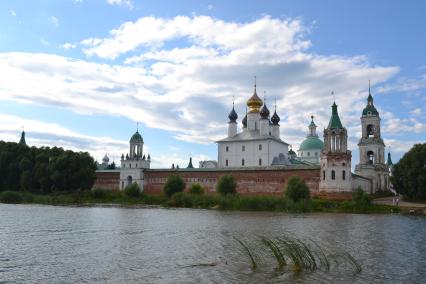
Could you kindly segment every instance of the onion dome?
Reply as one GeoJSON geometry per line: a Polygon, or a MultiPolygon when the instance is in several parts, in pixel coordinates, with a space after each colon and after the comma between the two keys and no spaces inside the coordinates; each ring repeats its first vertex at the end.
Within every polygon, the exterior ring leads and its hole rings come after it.
{"type": "Polygon", "coordinates": [[[343,129],[343,126],[340,120],[337,109],[337,104],[336,106],[335,101],[332,106],[332,115],[330,119],[329,126],[328,124],[328,129],[343,129]]]}
{"type": "Polygon", "coordinates": [[[130,143],[141,142],[143,142],[143,138],[142,137],[138,131],[138,129],[132,136],[130,140],[130,143]]]}
{"type": "Polygon", "coordinates": [[[263,103],[262,101],[257,94],[256,87],[256,83],[254,86],[254,92],[247,102],[247,106],[249,107],[249,111],[250,113],[254,113],[259,112],[260,107],[262,107],[263,103]]]}
{"type": "Polygon", "coordinates": [[[271,120],[273,125],[279,125],[280,118],[277,114],[275,109],[273,116],[272,114],[271,120]]]}
{"type": "Polygon", "coordinates": [[[228,117],[230,121],[228,122],[236,122],[236,121],[238,117],[237,113],[236,113],[233,105],[232,111],[229,113],[228,117]]]}
{"type": "Polygon", "coordinates": [[[299,148],[299,151],[312,150],[322,150],[324,145],[323,141],[321,141],[318,137],[312,136],[308,136],[301,144],[299,148]]]}
{"type": "Polygon", "coordinates": [[[265,103],[260,111],[260,116],[264,119],[268,119],[270,114],[270,112],[265,103]]]}
{"type": "Polygon", "coordinates": [[[109,161],[109,157],[107,155],[106,153],[102,160],[104,163],[108,163],[109,161]]]}
{"type": "Polygon", "coordinates": [[[247,126],[247,114],[246,114],[242,121],[243,128],[246,128],[247,126]]]}

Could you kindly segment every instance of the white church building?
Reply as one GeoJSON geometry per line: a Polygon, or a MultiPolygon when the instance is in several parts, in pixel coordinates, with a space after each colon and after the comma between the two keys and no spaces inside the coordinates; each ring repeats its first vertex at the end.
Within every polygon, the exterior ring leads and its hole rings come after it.
{"type": "Polygon", "coordinates": [[[218,168],[224,168],[247,167],[265,167],[273,165],[287,165],[291,163],[288,157],[288,148],[289,144],[280,139],[280,126],[279,124],[280,118],[276,112],[276,108],[271,118],[270,112],[265,103],[258,97],[255,83],[254,88],[254,92],[247,102],[248,111],[242,121],[242,130],[238,133],[238,126],[237,122],[238,116],[233,106],[232,110],[228,116],[229,120],[228,125],[228,133],[227,137],[221,140],[217,141],[218,147],[218,168]]]}

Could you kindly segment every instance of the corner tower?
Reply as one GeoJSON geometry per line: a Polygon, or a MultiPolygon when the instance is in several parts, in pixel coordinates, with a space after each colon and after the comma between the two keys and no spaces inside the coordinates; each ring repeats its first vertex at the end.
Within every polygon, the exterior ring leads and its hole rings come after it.
{"type": "Polygon", "coordinates": [[[363,109],[361,118],[362,136],[359,141],[358,145],[359,149],[359,163],[355,168],[355,173],[368,178],[371,179],[372,183],[371,193],[381,190],[385,191],[389,189],[389,173],[388,168],[385,162],[385,151],[384,153],[385,145],[383,139],[381,138],[380,123],[380,117],[378,112],[374,105],[373,98],[371,94],[371,90],[369,85],[369,92],[366,107],[363,109]]]}
{"type": "Polygon", "coordinates": [[[321,178],[319,188],[320,191],[333,192],[348,192],[352,191],[351,160],[351,152],[347,148],[347,130],[343,126],[340,120],[337,109],[337,105],[333,102],[332,109],[332,114],[327,129],[324,130],[324,146],[320,156],[321,178]]]}

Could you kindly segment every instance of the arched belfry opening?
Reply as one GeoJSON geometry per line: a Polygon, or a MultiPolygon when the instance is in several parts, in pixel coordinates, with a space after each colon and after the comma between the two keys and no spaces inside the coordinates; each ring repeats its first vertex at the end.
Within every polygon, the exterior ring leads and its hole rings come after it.
{"type": "Polygon", "coordinates": [[[367,158],[368,164],[372,165],[373,163],[374,165],[374,152],[372,151],[368,151],[367,154],[367,158]]]}
{"type": "Polygon", "coordinates": [[[373,136],[374,136],[374,126],[370,124],[368,125],[367,126],[366,133],[367,137],[365,138],[369,138],[373,136]]]}

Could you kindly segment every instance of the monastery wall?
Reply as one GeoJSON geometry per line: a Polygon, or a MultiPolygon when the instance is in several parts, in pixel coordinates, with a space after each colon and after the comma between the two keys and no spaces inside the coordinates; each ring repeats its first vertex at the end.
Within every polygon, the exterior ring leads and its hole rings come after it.
{"type": "MultiPolygon", "coordinates": [[[[223,175],[228,174],[234,176],[237,182],[237,192],[240,194],[257,195],[255,194],[279,195],[283,193],[283,190],[288,180],[292,176],[297,176],[303,179],[310,189],[312,195],[317,195],[320,176],[319,166],[305,169],[251,169],[247,168],[243,169],[157,169],[144,170],[144,192],[150,194],[162,194],[165,182],[171,174],[179,174],[184,180],[188,189],[194,183],[199,183],[203,186],[206,193],[212,193],[216,192],[216,185],[219,178],[223,175]]],[[[118,190],[119,186],[120,175],[118,171],[96,171],[96,183],[93,188],[99,187],[118,190]]]]}

